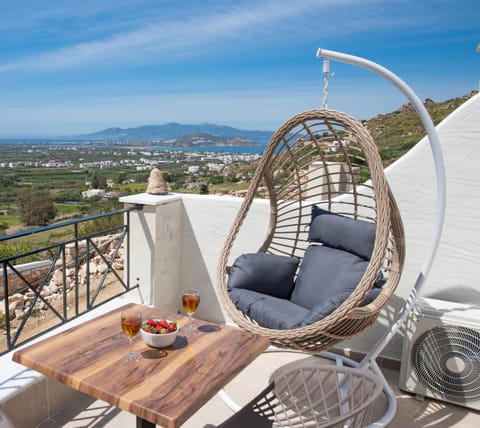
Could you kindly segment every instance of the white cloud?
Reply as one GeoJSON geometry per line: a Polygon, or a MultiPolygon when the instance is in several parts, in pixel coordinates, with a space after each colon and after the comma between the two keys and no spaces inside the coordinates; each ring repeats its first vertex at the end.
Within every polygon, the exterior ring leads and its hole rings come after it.
{"type": "MultiPolygon", "coordinates": [[[[131,62],[162,62],[174,58],[221,50],[226,51],[254,45],[273,46],[283,46],[293,40],[304,41],[309,39],[318,43],[332,39],[337,35],[400,29],[427,33],[433,29],[437,30],[461,22],[465,28],[472,28],[472,20],[476,24],[479,12],[469,1],[462,1],[462,7],[448,3],[439,8],[437,2],[428,1],[394,0],[387,2],[380,0],[303,0],[295,3],[290,0],[255,0],[211,2],[187,2],[180,4],[155,2],[143,0],[122,1],[115,10],[115,1],[93,2],[89,0],[86,6],[84,2],[68,3],[59,7],[57,1],[42,9],[36,8],[25,19],[24,25],[36,27],[41,20],[45,34],[65,31],[61,26],[62,20],[79,19],[83,22],[74,31],[85,31],[93,39],[14,59],[15,66],[28,70],[52,70],[108,64],[115,65],[131,62]],[[89,34],[87,29],[99,26],[97,30],[89,34]]],[[[0,64],[0,72],[5,72],[13,68],[13,64],[0,64]]],[[[27,11],[28,2],[20,9],[27,11]]],[[[10,15],[10,21],[15,22],[14,15],[10,15]]]]}
{"type": "MultiPolygon", "coordinates": [[[[228,42],[233,39],[240,40],[247,43],[255,39],[257,35],[272,31],[272,26],[281,25],[285,28],[300,25],[304,19],[310,19],[312,10],[335,8],[347,4],[356,4],[356,0],[345,0],[341,2],[333,0],[304,0],[295,4],[289,1],[269,0],[238,6],[233,6],[227,11],[216,11],[153,24],[146,24],[139,28],[92,41],[83,42],[20,59],[16,62],[23,68],[34,70],[51,70],[122,61],[148,60],[148,58],[158,60],[164,57],[191,55],[197,50],[210,50],[218,48],[228,49],[228,42]]],[[[11,66],[7,64],[2,67],[4,72],[11,66]]],[[[276,36],[280,33],[270,33],[270,37],[276,36]]]]}
{"type": "Polygon", "coordinates": [[[5,72],[16,69],[21,68],[21,65],[17,64],[9,64],[2,66],[0,64],[0,73],[5,72]]]}

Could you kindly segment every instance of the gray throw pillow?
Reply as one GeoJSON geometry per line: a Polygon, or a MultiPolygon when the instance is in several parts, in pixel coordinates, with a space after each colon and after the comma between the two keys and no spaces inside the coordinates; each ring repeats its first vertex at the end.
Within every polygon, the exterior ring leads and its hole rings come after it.
{"type": "Polygon", "coordinates": [[[263,253],[252,253],[239,256],[232,265],[226,289],[231,290],[236,288],[241,289],[246,289],[276,297],[285,299],[289,299],[294,285],[294,280],[298,265],[299,259],[295,257],[282,256],[263,253]]]}
{"type": "Polygon", "coordinates": [[[365,272],[368,265],[368,262],[354,254],[324,245],[310,245],[306,251],[296,279],[295,286],[291,296],[291,301],[307,309],[312,309],[315,305],[323,303],[338,295],[346,293],[350,294],[356,288],[365,272]]]}
{"type": "Polygon", "coordinates": [[[331,247],[351,252],[366,260],[370,260],[375,241],[376,227],[375,223],[355,219],[336,214],[313,205],[312,208],[312,218],[309,233],[309,241],[322,243],[331,247]]]}

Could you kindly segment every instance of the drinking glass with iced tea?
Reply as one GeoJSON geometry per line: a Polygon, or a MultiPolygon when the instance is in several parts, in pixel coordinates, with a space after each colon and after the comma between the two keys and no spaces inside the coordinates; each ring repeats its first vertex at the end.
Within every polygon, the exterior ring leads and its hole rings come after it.
{"type": "Polygon", "coordinates": [[[182,292],[182,305],[189,318],[188,325],[182,328],[181,331],[186,334],[193,335],[197,334],[197,329],[192,325],[192,321],[191,317],[196,311],[198,307],[200,302],[200,298],[199,291],[195,289],[187,289],[182,292]]]}
{"type": "Polygon", "coordinates": [[[121,324],[122,330],[129,340],[130,346],[129,352],[125,355],[125,359],[130,362],[137,362],[140,358],[138,354],[133,350],[134,340],[140,330],[142,322],[142,317],[140,311],[135,309],[127,309],[121,311],[121,324]]]}

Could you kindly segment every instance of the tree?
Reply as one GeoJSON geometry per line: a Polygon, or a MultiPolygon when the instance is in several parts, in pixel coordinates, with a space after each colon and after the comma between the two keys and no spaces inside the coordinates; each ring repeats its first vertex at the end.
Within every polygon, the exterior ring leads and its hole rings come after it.
{"type": "Polygon", "coordinates": [[[224,182],[224,177],[221,175],[212,175],[209,180],[209,184],[215,185],[218,184],[223,184],[224,182]]]}
{"type": "Polygon", "coordinates": [[[118,183],[116,184],[122,184],[128,180],[127,174],[123,172],[122,172],[118,174],[116,182],[118,183]]]}
{"type": "Polygon", "coordinates": [[[228,181],[233,182],[231,183],[236,183],[240,181],[240,180],[235,172],[230,172],[228,175],[228,181]]]}
{"type": "Polygon", "coordinates": [[[107,181],[104,175],[98,172],[95,172],[91,182],[91,185],[92,189],[106,189],[107,187],[107,181]]]}
{"type": "Polygon", "coordinates": [[[3,235],[5,235],[6,231],[9,227],[8,223],[1,221],[0,222],[0,236],[3,235]]]}
{"type": "Polygon", "coordinates": [[[199,193],[204,195],[209,194],[209,188],[207,183],[201,183],[199,186],[199,193]]]}
{"type": "Polygon", "coordinates": [[[41,226],[49,224],[55,217],[57,212],[52,199],[45,193],[25,193],[19,196],[18,195],[16,202],[20,217],[22,223],[26,225],[39,225],[41,226]]]}

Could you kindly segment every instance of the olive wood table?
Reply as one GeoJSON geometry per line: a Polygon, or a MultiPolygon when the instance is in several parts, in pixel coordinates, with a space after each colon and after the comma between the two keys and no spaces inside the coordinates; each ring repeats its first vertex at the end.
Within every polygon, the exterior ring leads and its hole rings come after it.
{"type": "MultiPolygon", "coordinates": [[[[236,328],[193,319],[193,324],[200,332],[194,336],[183,336],[180,331],[173,345],[162,349],[152,348],[145,344],[140,335],[135,339],[134,349],[141,357],[137,364],[125,361],[124,356],[129,349],[128,339],[121,330],[120,315],[121,307],[70,329],[14,352],[13,360],[67,385],[76,390],[107,402],[137,416],[137,427],[153,427],[157,424],[168,428],[177,427],[182,424],[270,345],[268,339],[236,328]]],[[[140,306],[143,319],[158,318],[178,320],[180,328],[188,322],[187,317],[151,307],[130,303],[122,308],[140,306]]]]}

